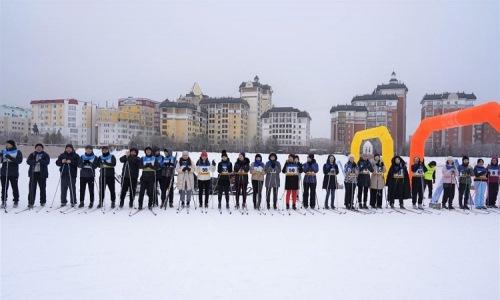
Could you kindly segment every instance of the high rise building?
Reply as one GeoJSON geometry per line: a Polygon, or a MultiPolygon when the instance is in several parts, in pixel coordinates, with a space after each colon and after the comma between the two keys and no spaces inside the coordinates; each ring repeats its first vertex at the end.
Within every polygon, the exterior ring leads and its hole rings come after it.
{"type": "Polygon", "coordinates": [[[262,124],[262,139],[265,144],[270,139],[274,140],[280,148],[297,149],[301,149],[308,150],[310,143],[310,126],[311,118],[308,112],[291,107],[273,107],[262,114],[261,118],[262,124]]]}
{"type": "Polygon", "coordinates": [[[40,134],[51,133],[57,133],[58,131],[72,143],[76,145],[85,145],[91,143],[93,131],[92,125],[96,115],[96,107],[90,103],[74,99],[54,99],[50,100],[31,100],[32,116],[31,122],[32,126],[37,125],[40,134]]]}
{"type": "MultiPolygon", "coordinates": [[[[446,92],[439,94],[425,94],[420,103],[421,105],[421,120],[434,116],[443,114],[455,111],[474,106],[477,97],[472,93],[470,94],[462,92],[451,93],[446,92]]],[[[474,141],[474,126],[465,126],[442,130],[433,132],[426,142],[426,147],[428,150],[435,151],[441,149],[449,150],[455,148],[471,145],[474,141]]]]}
{"type": "Polygon", "coordinates": [[[187,144],[199,138],[203,138],[207,136],[207,111],[203,108],[197,105],[187,102],[174,102],[167,99],[160,104],[161,124],[161,135],[169,138],[178,143],[187,144]]]}
{"type": "Polygon", "coordinates": [[[240,98],[246,101],[249,105],[248,118],[248,129],[246,133],[246,139],[250,146],[257,144],[262,141],[261,132],[262,132],[261,115],[272,107],[272,97],[273,91],[270,85],[260,83],[258,76],[255,76],[253,81],[242,82],[239,87],[240,98]]]}
{"type": "Polygon", "coordinates": [[[396,73],[392,72],[389,83],[378,85],[371,94],[356,96],[352,99],[351,104],[359,106],[363,106],[367,108],[367,122],[366,127],[369,128],[379,126],[386,126],[393,137],[397,153],[401,153],[406,141],[406,102],[408,89],[405,84],[399,81],[396,77],[396,73]]]}
{"type": "Polygon", "coordinates": [[[120,112],[128,114],[127,118],[134,121],[138,126],[137,130],[138,134],[147,139],[155,135],[160,135],[160,117],[159,102],[146,98],[126,97],[128,98],[122,98],[118,100],[118,108],[120,112]]]}
{"type": "Polygon", "coordinates": [[[0,105],[0,134],[4,134],[23,136],[29,135],[32,129],[31,126],[31,110],[24,108],[13,106],[4,105],[0,105]]]}
{"type": "Polygon", "coordinates": [[[208,138],[211,145],[222,147],[246,149],[246,146],[248,142],[247,138],[249,109],[251,109],[247,101],[240,98],[205,98],[200,101],[200,105],[202,109],[206,110],[208,117],[208,138]]]}
{"type": "Polygon", "coordinates": [[[368,111],[365,106],[351,105],[338,105],[330,108],[331,126],[331,141],[336,151],[349,152],[354,134],[358,131],[365,130],[367,127],[367,119],[368,111]]]}

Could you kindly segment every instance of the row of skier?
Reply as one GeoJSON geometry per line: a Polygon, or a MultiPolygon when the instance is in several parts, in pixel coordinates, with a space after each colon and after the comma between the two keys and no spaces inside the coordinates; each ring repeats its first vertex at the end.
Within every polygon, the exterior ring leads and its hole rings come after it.
{"type": "MultiPolygon", "coordinates": [[[[212,175],[217,171],[215,186],[218,196],[218,208],[222,209],[222,198],[225,197],[225,206],[229,209],[229,198],[232,176],[234,176],[236,209],[240,207],[240,197],[242,206],[246,209],[247,187],[251,182],[253,193],[253,207],[260,210],[263,190],[265,186],[267,209],[277,209],[281,173],[285,173],[284,194],[286,208],[297,209],[298,192],[302,190],[302,203],[305,208],[317,206],[317,174],[320,170],[313,154],[309,154],[306,162],[301,163],[297,155],[290,154],[282,168],[275,153],[269,154],[268,161],[264,163],[260,154],[256,154],[252,162],[241,152],[233,166],[226,152],[222,150],[220,163],[209,161],[207,153],[203,151],[196,163],[192,162],[186,150],[179,159],[165,148],[163,156],[157,147],[146,147],[144,157],[138,157],[139,149],[131,148],[118,160],[123,164],[120,183],[119,208],[123,207],[127,192],[129,196],[128,207],[133,207],[138,183],[140,182],[138,208],[143,209],[144,195],[148,195],[148,208],[159,205],[173,207],[174,177],[177,173],[176,187],[180,194],[180,206],[190,205],[196,181],[198,186],[199,206],[208,207],[209,196],[213,188],[212,175]],[[161,192],[159,204],[157,193],[158,188],[161,192]]],[[[412,199],[413,208],[423,209],[424,192],[427,187],[430,199],[436,177],[436,162],[425,163],[417,157],[411,166],[412,174],[411,181],[405,161],[399,155],[392,158],[391,165],[385,178],[386,168],[380,156],[376,154],[371,161],[365,154],[355,163],[354,156],[350,156],[345,166],[338,164],[334,155],[329,155],[322,169],[324,174],[322,188],[326,190],[324,209],[335,209],[335,191],[341,187],[337,176],[343,172],[345,193],[344,204],[347,209],[368,209],[368,192],[370,192],[370,208],[382,208],[384,186],[388,186],[386,198],[392,208],[398,199],[400,208],[404,208],[404,199],[412,199]],[[354,199],[357,189],[357,205],[354,199]]],[[[99,202],[96,207],[102,207],[106,189],[110,192],[111,207],[115,209],[115,168],[117,160],[107,147],[102,147],[100,156],[95,156],[92,146],[86,146],[84,155],[78,155],[69,143],[55,162],[59,166],[61,206],[66,206],[68,194],[71,207],[77,205],[76,185],[78,169],[80,174],[79,208],[83,208],[87,189],[90,197],[89,209],[94,205],[94,186],[97,185],[99,202]],[[96,182],[96,171],[99,167],[100,172],[96,182]]],[[[469,209],[469,202],[473,202],[477,208],[496,207],[499,181],[498,172],[498,158],[494,156],[486,167],[480,158],[474,168],[470,167],[468,157],[464,156],[460,165],[449,156],[442,170],[443,207],[453,209],[456,185],[458,185],[460,209],[469,209]],[[471,198],[471,189],[475,189],[475,198],[471,198]],[[485,192],[488,196],[485,205],[485,192]]],[[[28,207],[32,208],[35,202],[37,185],[40,193],[40,205],[44,206],[46,202],[46,183],[50,159],[42,144],[36,144],[34,152],[27,157],[29,182],[28,207]]],[[[12,187],[14,207],[19,203],[19,192],[17,182],[19,175],[18,170],[23,158],[14,141],[9,140],[0,155],[2,191],[2,207],[6,206],[8,186],[12,187]]]]}

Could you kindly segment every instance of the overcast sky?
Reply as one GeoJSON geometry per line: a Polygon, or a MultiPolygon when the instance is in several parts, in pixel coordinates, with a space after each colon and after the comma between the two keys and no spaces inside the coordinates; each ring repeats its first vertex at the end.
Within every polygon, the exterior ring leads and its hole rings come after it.
{"type": "Polygon", "coordinates": [[[239,96],[238,85],[258,74],[262,82],[270,84],[274,90],[273,103],[277,106],[294,106],[308,111],[312,117],[312,137],[330,137],[329,110],[332,105],[348,103],[354,95],[372,92],[377,84],[388,82],[392,69],[408,87],[408,134],[412,133],[420,119],[419,102],[425,93],[452,91],[474,92],[480,101],[500,98],[500,1],[353,1],[272,1],[268,0],[232,1],[182,1],[124,0],[110,1],[96,0],[74,1],[69,0],[35,1],[1,0],[0,28],[1,46],[0,103],[28,106],[31,99],[74,98],[102,103],[129,96],[147,97],[155,100],[174,99],[187,92],[196,80],[208,96],[239,96]]]}

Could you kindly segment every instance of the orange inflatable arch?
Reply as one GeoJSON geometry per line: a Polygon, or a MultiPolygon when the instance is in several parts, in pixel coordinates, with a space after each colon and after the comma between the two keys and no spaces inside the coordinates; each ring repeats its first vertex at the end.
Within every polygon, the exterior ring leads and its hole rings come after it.
{"type": "MultiPolygon", "coordinates": [[[[500,104],[497,102],[487,102],[487,103],[458,111],[423,119],[412,136],[410,147],[410,159],[409,164],[411,165],[415,157],[423,158],[425,150],[425,142],[432,132],[451,128],[471,125],[484,123],[488,123],[500,133],[500,104]]],[[[411,169],[410,172],[411,177],[411,169]]]]}

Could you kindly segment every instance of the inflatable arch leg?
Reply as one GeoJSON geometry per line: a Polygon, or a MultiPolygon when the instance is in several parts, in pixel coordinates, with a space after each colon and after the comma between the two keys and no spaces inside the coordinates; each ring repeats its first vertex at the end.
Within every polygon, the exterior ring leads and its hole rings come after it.
{"type": "MultiPolygon", "coordinates": [[[[487,122],[500,133],[500,104],[497,102],[488,102],[484,104],[445,114],[432,117],[422,120],[412,137],[410,148],[410,165],[416,157],[424,158],[425,142],[432,132],[451,128],[479,124],[487,122]]],[[[411,169],[409,173],[411,178],[411,169]]]]}
{"type": "Polygon", "coordinates": [[[380,126],[356,132],[353,138],[351,145],[351,153],[354,157],[357,162],[360,156],[360,148],[362,141],[368,139],[377,138],[380,140],[382,147],[382,157],[384,162],[386,166],[386,171],[384,176],[386,179],[389,168],[390,168],[391,162],[394,155],[394,146],[392,136],[391,136],[386,126],[380,126]]]}

